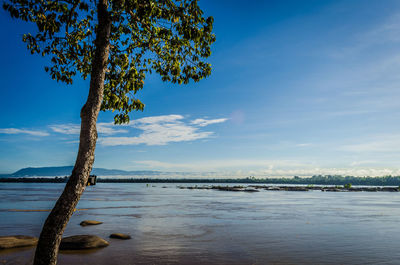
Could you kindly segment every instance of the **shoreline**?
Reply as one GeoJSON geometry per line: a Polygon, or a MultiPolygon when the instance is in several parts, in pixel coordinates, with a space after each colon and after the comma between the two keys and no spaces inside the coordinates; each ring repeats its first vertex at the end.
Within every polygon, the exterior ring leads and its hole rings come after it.
{"type": "MultiPolygon", "coordinates": [[[[157,187],[149,184],[177,184],[175,188],[179,189],[198,190],[207,190],[251,192],[259,192],[260,190],[271,191],[310,191],[333,192],[400,192],[400,186],[392,185],[353,185],[349,183],[342,185],[326,184],[328,185],[312,184],[271,183],[260,183],[238,182],[215,182],[204,180],[201,182],[194,181],[189,179],[177,181],[168,180],[164,181],[152,181],[148,179],[134,179],[134,181],[117,181],[110,181],[110,182],[99,179],[97,183],[126,184],[146,184],[146,187],[157,187]],[[183,186],[178,184],[196,184],[192,187],[187,185],[183,186]],[[208,184],[226,184],[224,185],[206,185],[208,184]],[[236,184],[243,184],[241,185],[234,185],[236,184]],[[269,185],[263,185],[265,184],[271,184],[269,185]]],[[[0,179],[0,183],[29,183],[33,184],[36,183],[65,183],[64,178],[44,178],[46,179],[38,178],[23,178],[16,179],[0,179]]],[[[170,188],[172,187],[162,186],[162,188],[170,188]]]]}
{"type": "MultiPolygon", "coordinates": [[[[127,178],[115,178],[97,177],[97,183],[141,183],[145,184],[154,183],[199,184],[237,184],[260,185],[264,184],[275,185],[297,185],[302,188],[306,185],[327,186],[331,185],[333,186],[344,185],[362,186],[385,187],[400,187],[400,176],[372,177],[353,177],[331,176],[315,176],[310,178],[302,178],[298,177],[290,178],[255,178],[251,177],[243,178],[175,178],[139,178],[135,177],[127,178]]],[[[64,177],[18,177],[8,178],[0,177],[0,183],[66,183],[68,179],[68,175],[64,177]]]]}

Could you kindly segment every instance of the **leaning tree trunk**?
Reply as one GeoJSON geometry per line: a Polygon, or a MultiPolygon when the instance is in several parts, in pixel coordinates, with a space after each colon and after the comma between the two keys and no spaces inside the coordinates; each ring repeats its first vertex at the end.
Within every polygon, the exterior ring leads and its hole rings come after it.
{"type": "Polygon", "coordinates": [[[110,18],[107,9],[107,0],[101,0],[98,4],[98,26],[96,34],[95,47],[95,52],[92,61],[92,66],[89,95],[86,102],[81,111],[81,126],[79,150],[74,168],[61,196],[57,201],[53,209],[46,220],[43,227],[36,250],[34,261],[34,265],[45,265],[56,264],[57,260],[58,250],[64,230],[69,220],[72,215],[81,195],[85,189],[94,161],[94,154],[97,137],[96,123],[103,98],[103,89],[109,51],[109,40],[111,24],[110,18]]]}

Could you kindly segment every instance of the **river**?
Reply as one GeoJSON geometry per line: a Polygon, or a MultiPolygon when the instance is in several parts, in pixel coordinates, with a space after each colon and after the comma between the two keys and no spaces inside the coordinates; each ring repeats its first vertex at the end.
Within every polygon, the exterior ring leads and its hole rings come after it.
{"type": "MultiPolygon", "coordinates": [[[[176,188],[182,184],[164,183],[140,184],[127,183],[123,184],[99,183],[86,189],[63,235],[93,234],[103,237],[111,243],[107,248],[89,251],[62,251],[59,256],[59,264],[246,264],[399,264],[400,260],[400,192],[329,192],[313,191],[301,192],[285,191],[235,192],[211,190],[192,190],[176,188]],[[109,235],[116,232],[131,234],[132,240],[109,239],[109,235]],[[102,225],[82,227],[78,224],[85,219],[103,221],[102,225]]],[[[24,235],[39,236],[43,222],[63,188],[64,184],[44,183],[0,183],[0,235],[24,235]]],[[[31,264],[34,253],[34,247],[0,251],[0,264],[31,264]]]]}

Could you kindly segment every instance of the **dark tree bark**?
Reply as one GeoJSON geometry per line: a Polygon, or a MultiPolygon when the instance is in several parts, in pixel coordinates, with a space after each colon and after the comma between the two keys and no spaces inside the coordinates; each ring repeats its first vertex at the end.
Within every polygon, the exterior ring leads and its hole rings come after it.
{"type": "Polygon", "coordinates": [[[81,111],[81,125],[79,149],[75,165],[63,192],[45,222],[42,230],[36,250],[34,261],[34,265],[45,265],[56,264],[59,246],[61,241],[62,235],[69,220],[72,215],[81,195],[85,189],[94,161],[94,155],[97,138],[97,133],[96,124],[101,105],[103,98],[103,90],[109,52],[109,42],[111,23],[109,14],[107,10],[108,5],[107,0],[101,0],[98,4],[98,26],[96,34],[95,47],[95,52],[92,63],[90,86],[89,94],[86,102],[81,111]]]}

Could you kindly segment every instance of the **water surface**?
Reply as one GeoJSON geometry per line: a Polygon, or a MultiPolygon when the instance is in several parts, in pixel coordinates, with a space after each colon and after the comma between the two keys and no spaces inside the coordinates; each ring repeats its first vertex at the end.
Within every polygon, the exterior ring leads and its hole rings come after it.
{"type": "MultiPolygon", "coordinates": [[[[80,234],[93,234],[101,236],[110,242],[110,246],[95,251],[75,252],[62,252],[59,256],[59,264],[324,264],[399,264],[400,256],[400,234],[398,230],[400,218],[400,193],[380,192],[331,192],[310,191],[306,192],[262,191],[256,193],[177,189],[177,186],[186,184],[122,184],[100,183],[95,186],[88,187],[66,229],[64,236],[80,234]],[[125,241],[107,238],[110,234],[116,232],[131,234],[132,239],[125,241]],[[98,220],[105,223],[97,226],[80,227],[79,223],[86,219],[98,220]]],[[[1,183],[0,188],[0,235],[22,234],[38,236],[45,218],[63,189],[64,184],[22,183],[1,183]]],[[[0,264],[31,264],[33,256],[34,248],[25,248],[21,250],[0,251],[0,264]]]]}

